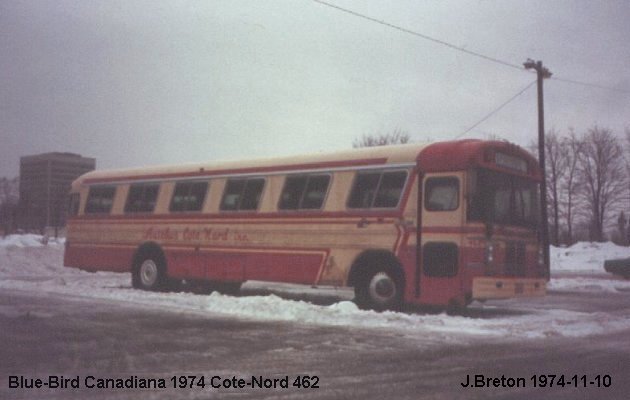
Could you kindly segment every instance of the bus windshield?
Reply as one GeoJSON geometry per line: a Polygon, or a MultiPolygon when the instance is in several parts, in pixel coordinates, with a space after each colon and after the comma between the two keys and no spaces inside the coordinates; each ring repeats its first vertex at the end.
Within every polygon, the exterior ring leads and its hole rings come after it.
{"type": "Polygon", "coordinates": [[[538,212],[538,184],[534,181],[504,173],[480,169],[471,171],[468,198],[468,211],[467,216],[469,221],[478,221],[525,227],[536,228],[539,219],[538,212]]]}

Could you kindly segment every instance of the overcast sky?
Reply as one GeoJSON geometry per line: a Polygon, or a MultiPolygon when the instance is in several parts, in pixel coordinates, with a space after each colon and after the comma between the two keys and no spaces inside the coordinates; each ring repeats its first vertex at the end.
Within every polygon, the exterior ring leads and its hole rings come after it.
{"type": "MultiPolygon", "coordinates": [[[[453,139],[531,83],[536,75],[490,62],[308,0],[155,1],[126,0],[22,1],[0,0],[0,176],[17,176],[20,156],[51,151],[70,151],[97,158],[97,168],[107,168],[295,154],[351,148],[353,140],[365,134],[385,133],[397,129],[407,131],[414,141],[453,139]]],[[[630,124],[630,1],[435,0],[431,1],[329,0],[335,4],[518,66],[528,58],[540,59],[559,78],[582,81],[624,90],[605,90],[553,80],[545,81],[546,126],[561,131],[573,126],[579,133],[596,124],[621,134],[630,124]]],[[[535,85],[463,138],[497,136],[525,146],[537,135],[536,90],[535,85]]]]}

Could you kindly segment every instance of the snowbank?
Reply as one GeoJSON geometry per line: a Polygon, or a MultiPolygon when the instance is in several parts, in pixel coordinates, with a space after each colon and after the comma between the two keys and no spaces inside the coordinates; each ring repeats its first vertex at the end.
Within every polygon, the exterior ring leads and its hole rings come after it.
{"type": "Polygon", "coordinates": [[[589,274],[598,273],[604,273],[603,265],[606,259],[625,258],[630,257],[630,247],[626,247],[618,246],[610,242],[600,243],[580,242],[568,248],[556,247],[551,246],[550,253],[551,267],[552,275],[557,272],[560,273],[585,273],[589,274]]]}
{"type": "Polygon", "coordinates": [[[8,235],[4,238],[0,237],[0,248],[5,247],[39,247],[47,245],[63,245],[65,242],[65,238],[51,238],[40,235],[34,234],[11,234],[13,235],[8,235]]]}
{"type": "Polygon", "coordinates": [[[42,237],[38,235],[33,234],[17,235],[9,235],[3,238],[0,238],[0,247],[37,247],[42,246],[42,237]]]}

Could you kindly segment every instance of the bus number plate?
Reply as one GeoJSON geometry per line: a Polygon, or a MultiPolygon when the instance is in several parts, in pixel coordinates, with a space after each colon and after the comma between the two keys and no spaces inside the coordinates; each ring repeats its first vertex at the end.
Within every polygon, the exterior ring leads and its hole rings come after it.
{"type": "Polygon", "coordinates": [[[518,294],[523,294],[524,292],[524,284],[522,283],[517,283],[519,282],[515,283],[515,293],[518,294]]]}

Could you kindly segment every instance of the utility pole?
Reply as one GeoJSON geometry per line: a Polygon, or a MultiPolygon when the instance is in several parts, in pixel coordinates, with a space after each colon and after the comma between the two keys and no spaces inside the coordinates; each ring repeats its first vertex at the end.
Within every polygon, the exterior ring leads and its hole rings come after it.
{"type": "Polygon", "coordinates": [[[544,111],[543,92],[543,79],[551,77],[552,73],[547,68],[543,66],[542,61],[535,61],[529,59],[523,64],[526,69],[534,69],[537,74],[538,110],[538,141],[539,163],[543,176],[542,178],[540,192],[540,200],[542,225],[541,230],[541,238],[543,249],[544,262],[548,280],[550,277],[550,261],[549,240],[546,186],[545,151],[544,111]]]}

